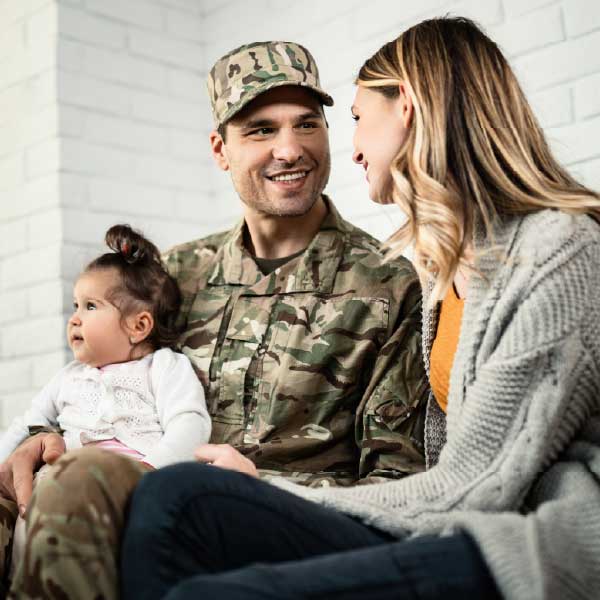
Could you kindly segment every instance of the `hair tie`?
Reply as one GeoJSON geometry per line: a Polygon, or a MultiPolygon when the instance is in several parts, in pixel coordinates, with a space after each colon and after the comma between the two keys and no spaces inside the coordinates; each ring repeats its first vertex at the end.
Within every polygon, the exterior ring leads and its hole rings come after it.
{"type": "Polygon", "coordinates": [[[129,245],[127,241],[122,241],[121,246],[121,253],[127,257],[127,256],[129,253],[129,245]]]}

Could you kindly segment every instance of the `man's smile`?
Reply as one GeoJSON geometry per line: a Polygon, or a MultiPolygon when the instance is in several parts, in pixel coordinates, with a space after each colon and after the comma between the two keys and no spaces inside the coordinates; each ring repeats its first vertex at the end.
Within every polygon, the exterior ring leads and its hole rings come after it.
{"type": "Polygon", "coordinates": [[[271,175],[266,175],[267,179],[278,187],[288,189],[298,189],[302,188],[312,170],[302,169],[304,170],[292,171],[284,171],[271,175]]]}
{"type": "Polygon", "coordinates": [[[307,176],[310,170],[306,169],[294,171],[282,171],[275,174],[269,175],[265,176],[272,181],[291,181],[303,178],[307,176]]]}

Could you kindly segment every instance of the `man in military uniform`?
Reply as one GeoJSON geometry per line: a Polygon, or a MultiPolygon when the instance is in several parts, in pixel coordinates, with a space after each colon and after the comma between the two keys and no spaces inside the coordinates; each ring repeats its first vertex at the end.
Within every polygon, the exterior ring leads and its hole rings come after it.
{"type": "MultiPolygon", "coordinates": [[[[210,73],[208,84],[215,125],[210,137],[213,156],[220,168],[229,171],[243,207],[244,219],[230,231],[175,247],[164,259],[183,290],[181,350],[190,358],[205,389],[214,429],[210,443],[197,449],[199,461],[256,475],[277,474],[308,485],[348,485],[402,476],[422,470],[422,405],[427,387],[420,354],[420,287],[412,265],[402,257],[385,263],[377,241],[342,219],[330,199],[323,195],[331,167],[324,107],[334,103],[320,85],[316,63],[305,48],[285,41],[244,45],[218,60],[210,73]]],[[[117,563],[115,556],[128,497],[143,471],[127,458],[87,448],[61,458],[53,475],[40,485],[28,515],[28,544],[13,587],[16,598],[48,596],[50,589],[60,590],[61,597],[116,597],[117,563]]],[[[50,437],[30,440],[36,460],[55,443],[50,437]]]]}

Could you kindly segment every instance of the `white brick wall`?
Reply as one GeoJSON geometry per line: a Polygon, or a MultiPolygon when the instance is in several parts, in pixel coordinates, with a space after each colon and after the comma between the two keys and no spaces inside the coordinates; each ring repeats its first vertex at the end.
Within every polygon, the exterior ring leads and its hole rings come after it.
{"type": "Polygon", "coordinates": [[[122,220],[141,228],[162,247],[226,227],[238,217],[239,203],[227,175],[213,167],[208,151],[207,133],[212,125],[205,90],[205,74],[217,57],[244,42],[268,39],[292,39],[308,46],[319,63],[324,86],[333,93],[337,105],[327,111],[330,127],[333,170],[328,190],[344,215],[383,239],[396,229],[402,218],[397,209],[370,204],[362,172],[351,162],[352,128],[349,109],[354,93],[352,81],[363,60],[406,27],[427,17],[450,13],[466,15],[481,22],[510,58],[559,158],[591,187],[600,187],[600,49],[600,4],[595,0],[429,0],[409,3],[392,0],[303,0],[105,0],[0,0],[0,425],[22,410],[33,394],[68,357],[62,330],[70,302],[71,286],[82,265],[100,250],[102,235],[109,225],[122,220]]]}
{"type": "Polygon", "coordinates": [[[57,6],[50,1],[20,0],[3,0],[0,4],[0,418],[3,423],[17,410],[22,411],[24,398],[30,398],[37,386],[34,382],[34,365],[45,361],[48,354],[62,347],[62,297],[60,278],[60,221],[57,209],[59,201],[56,180],[45,176],[58,168],[57,109],[55,99],[55,61],[57,6]],[[59,288],[59,296],[47,297],[48,289],[43,287],[51,281],[59,288]]]}
{"type": "Polygon", "coordinates": [[[72,284],[82,266],[102,249],[102,236],[109,226],[120,220],[145,230],[162,248],[230,225],[235,205],[211,212],[211,223],[205,220],[213,189],[206,140],[210,125],[204,89],[205,64],[199,3],[145,0],[0,0],[0,326],[0,426],[23,409],[33,394],[68,357],[64,339],[64,322],[70,306],[72,284]]]}

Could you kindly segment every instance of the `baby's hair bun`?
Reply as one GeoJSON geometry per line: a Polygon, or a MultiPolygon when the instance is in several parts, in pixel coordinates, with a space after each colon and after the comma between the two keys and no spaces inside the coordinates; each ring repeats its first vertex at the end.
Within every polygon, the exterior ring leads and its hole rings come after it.
{"type": "Polygon", "coordinates": [[[160,262],[160,253],[154,244],[145,238],[140,232],[136,231],[127,224],[118,224],[111,227],[107,232],[105,238],[105,242],[110,249],[121,256],[126,263],[131,264],[142,262],[147,260],[160,262]]]}

